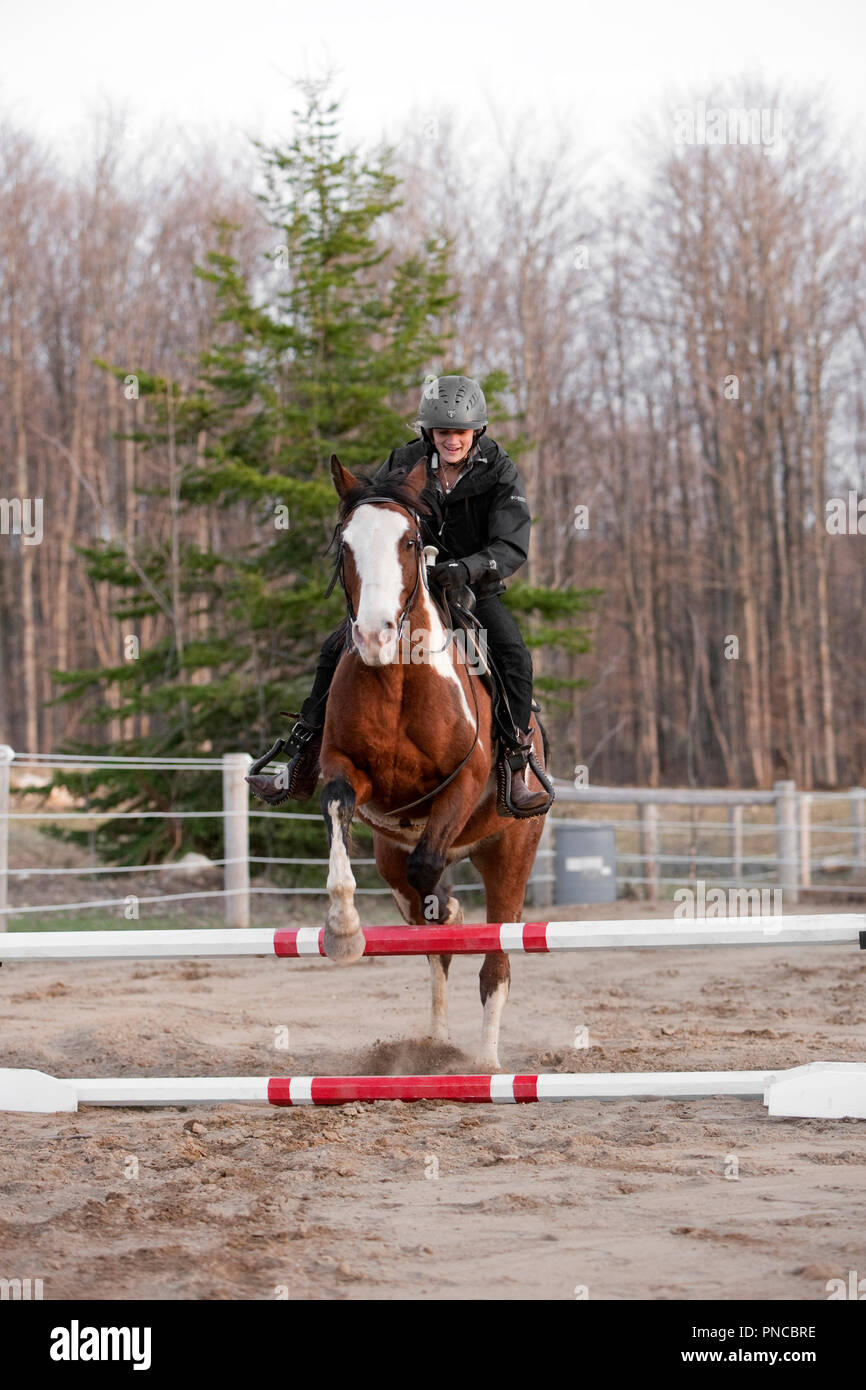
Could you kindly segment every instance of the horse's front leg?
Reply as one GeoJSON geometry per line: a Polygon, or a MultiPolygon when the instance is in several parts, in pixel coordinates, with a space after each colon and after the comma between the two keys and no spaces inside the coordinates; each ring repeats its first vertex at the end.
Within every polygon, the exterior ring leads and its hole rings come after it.
{"type": "MultiPolygon", "coordinates": [[[[450,896],[439,883],[423,898],[410,883],[407,874],[409,851],[401,844],[390,841],[384,836],[374,832],[374,849],[377,867],[381,875],[390,886],[396,906],[407,923],[418,925],[447,924],[459,924],[463,922],[462,907],[456,898],[450,896]]],[[[438,1042],[450,1039],[447,1008],[447,980],[451,954],[428,954],[431,977],[431,1037],[438,1042]]]]}
{"type": "MultiPolygon", "coordinates": [[[[450,1037],[447,1002],[447,982],[449,969],[452,957],[449,953],[441,955],[428,955],[431,977],[431,1036],[438,1041],[449,1041],[450,1037]]],[[[435,920],[442,925],[458,925],[463,923],[463,910],[458,900],[450,896],[439,886],[436,891],[439,915],[435,920]]]]}
{"type": "Polygon", "coordinates": [[[343,963],[356,962],[364,953],[365,941],[354,899],[356,883],[351,867],[349,852],[351,822],[358,799],[369,794],[369,780],[346,760],[340,759],[344,766],[327,780],[321,796],[321,805],[329,840],[329,869],[327,883],[329,903],[324,934],[325,952],[330,959],[343,963]]]}

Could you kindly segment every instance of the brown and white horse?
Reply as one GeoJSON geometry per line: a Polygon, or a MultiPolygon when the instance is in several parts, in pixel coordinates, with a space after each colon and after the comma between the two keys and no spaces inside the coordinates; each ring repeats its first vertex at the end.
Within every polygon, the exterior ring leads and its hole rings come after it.
{"type": "MultiPolygon", "coordinates": [[[[462,923],[461,905],[438,885],[445,867],[467,856],[484,879],[487,921],[520,920],[527,881],[543,826],[543,818],[517,819],[498,816],[491,700],[483,681],[472,675],[429,593],[417,515],[427,470],[423,460],[400,483],[359,481],[333,457],[330,471],[341,502],[338,571],[345,590],[354,649],[343,654],[330,688],[320,758],[324,787],[321,802],[330,844],[325,950],[330,958],[348,963],[362,956],[365,941],[354,901],[355,882],[347,848],[353,815],[372,828],[376,864],[407,924],[462,923]],[[406,659],[409,652],[421,653],[422,660],[406,659]]],[[[497,1071],[500,1022],[510,983],[510,962],[505,952],[486,954],[480,972],[483,1027],[479,1065],[497,1071]]],[[[432,1037],[448,1039],[446,984],[451,955],[431,955],[432,1037]]],[[[540,731],[535,729],[535,753],[544,765],[540,731]]]]}

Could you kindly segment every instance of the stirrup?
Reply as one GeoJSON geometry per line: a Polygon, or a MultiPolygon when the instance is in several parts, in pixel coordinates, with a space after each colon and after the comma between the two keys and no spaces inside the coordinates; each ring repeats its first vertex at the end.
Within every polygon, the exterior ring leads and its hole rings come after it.
{"type": "Polygon", "coordinates": [[[508,748],[501,746],[497,764],[497,784],[498,788],[497,811],[500,816],[526,819],[546,815],[552,806],[555,799],[555,790],[551,780],[541,766],[531,745],[527,748],[519,743],[508,748]],[[516,807],[512,801],[511,794],[513,775],[528,765],[541,785],[548,798],[547,803],[531,810],[522,810],[516,807]]]}
{"type": "Polygon", "coordinates": [[[275,806],[282,804],[288,797],[288,791],[283,780],[284,770],[275,776],[263,775],[262,771],[286,746],[286,739],[278,738],[270,749],[253,762],[245,778],[256,798],[268,805],[275,806]]]}
{"type": "Polygon", "coordinates": [[[322,726],[314,726],[298,715],[299,722],[293,729],[288,738],[278,738],[269,750],[252,764],[246,779],[255,797],[271,807],[279,806],[291,798],[307,800],[313,795],[318,777],[318,750],[316,746],[322,735],[322,726]],[[289,760],[276,775],[263,774],[261,770],[283,751],[289,755],[289,760]]]}
{"type": "Polygon", "coordinates": [[[286,740],[282,738],[278,738],[269,750],[252,763],[249,770],[250,775],[256,775],[275,757],[282,751],[286,745],[286,740]]]}

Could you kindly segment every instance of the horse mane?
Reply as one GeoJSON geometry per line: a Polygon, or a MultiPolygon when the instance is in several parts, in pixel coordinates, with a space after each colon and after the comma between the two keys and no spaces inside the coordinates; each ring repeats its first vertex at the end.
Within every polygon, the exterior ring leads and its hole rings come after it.
{"type": "Polygon", "coordinates": [[[406,487],[406,479],[416,464],[410,468],[396,470],[385,478],[376,479],[368,475],[356,475],[359,482],[342,496],[339,507],[339,521],[343,522],[351,509],[370,498],[385,498],[406,507],[411,511],[423,516],[433,516],[433,509],[427,501],[421,498],[406,487]]]}

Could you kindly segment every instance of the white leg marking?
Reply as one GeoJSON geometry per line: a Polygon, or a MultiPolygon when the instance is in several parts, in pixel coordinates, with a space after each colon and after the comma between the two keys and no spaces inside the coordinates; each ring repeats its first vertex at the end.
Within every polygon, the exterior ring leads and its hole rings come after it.
{"type": "MultiPolygon", "coordinates": [[[[432,996],[431,1034],[435,1040],[446,1041],[450,1038],[447,1009],[447,976],[441,962],[441,957],[430,956],[432,996]]],[[[462,906],[456,898],[449,896],[446,906],[446,914],[442,924],[462,924],[464,920],[462,906]]]]}
{"type": "Polygon", "coordinates": [[[333,960],[350,963],[360,958],[364,951],[365,941],[360,928],[360,920],[354,904],[355,881],[339,818],[339,803],[335,800],[327,805],[332,827],[332,836],[327,884],[329,906],[326,921],[324,941],[326,953],[333,960]]]}
{"type": "Polygon", "coordinates": [[[440,958],[432,955],[429,959],[431,974],[432,998],[431,1027],[431,1036],[438,1041],[448,1041],[450,1036],[448,1022],[447,999],[447,977],[440,958]]]}
{"type": "Polygon", "coordinates": [[[498,1071],[500,1067],[498,1056],[498,1047],[501,1019],[508,993],[508,983],[503,981],[496,986],[485,1002],[483,1018],[481,1052],[479,1063],[485,1070],[498,1071]]]}
{"type": "Polygon", "coordinates": [[[444,924],[463,925],[464,919],[462,905],[455,897],[449,897],[447,902],[446,915],[444,919],[444,924]]]}

